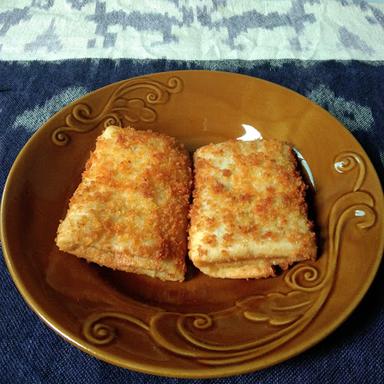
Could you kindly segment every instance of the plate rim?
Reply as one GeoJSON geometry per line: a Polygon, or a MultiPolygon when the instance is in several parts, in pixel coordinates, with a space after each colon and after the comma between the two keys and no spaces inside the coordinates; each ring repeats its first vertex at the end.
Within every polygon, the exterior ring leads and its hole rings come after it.
{"type": "Polygon", "coordinates": [[[26,303],[48,327],[72,345],[84,352],[103,361],[126,369],[130,369],[138,372],[166,377],[183,378],[208,378],[225,377],[244,374],[267,368],[297,356],[322,341],[339,327],[357,308],[375,279],[383,257],[384,245],[384,235],[379,238],[378,253],[372,266],[371,273],[361,286],[354,298],[344,310],[339,314],[338,319],[329,326],[322,332],[315,335],[311,342],[292,347],[282,356],[278,359],[271,359],[263,364],[257,364],[257,360],[226,366],[195,369],[166,368],[155,365],[124,359],[104,351],[72,333],[62,326],[40,306],[26,288],[21,277],[16,270],[8,244],[8,240],[5,231],[5,213],[7,209],[7,203],[10,197],[8,191],[23,158],[30,146],[38,140],[40,136],[44,134],[50,121],[64,110],[74,105],[84,98],[89,97],[106,88],[131,80],[146,78],[159,75],[177,76],[177,74],[196,72],[212,75],[218,74],[246,78],[267,83],[299,96],[316,107],[327,113],[351,139],[357,143],[362,152],[366,157],[371,165],[378,182],[379,191],[383,197],[383,189],[376,170],[370,158],[358,140],[340,121],[319,105],[303,95],[289,88],[271,81],[249,75],[225,71],[195,70],[174,70],[149,73],[117,81],[91,91],[61,108],[40,126],[27,141],[16,157],[11,167],[4,185],[0,207],[0,242],[7,268],[17,289],[26,303]]]}

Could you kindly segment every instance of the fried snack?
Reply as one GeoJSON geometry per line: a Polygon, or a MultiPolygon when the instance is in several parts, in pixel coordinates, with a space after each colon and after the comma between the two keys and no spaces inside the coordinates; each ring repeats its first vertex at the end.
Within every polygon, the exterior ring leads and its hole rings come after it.
{"type": "Polygon", "coordinates": [[[188,153],[172,138],[162,134],[149,131],[137,131],[131,128],[109,127],[97,138],[96,148],[89,158],[82,176],[82,180],[71,199],[65,219],[60,223],[57,233],[56,243],[59,249],[90,261],[110,268],[152,276],[162,280],[183,281],[185,272],[185,257],[187,250],[187,233],[189,200],[192,177],[188,153]]]}
{"type": "Polygon", "coordinates": [[[295,261],[314,259],[316,255],[315,235],[312,230],[312,224],[307,218],[307,206],[305,200],[305,185],[296,169],[297,165],[296,160],[289,145],[275,140],[261,140],[245,142],[233,140],[227,142],[207,145],[197,150],[194,155],[195,173],[195,182],[194,199],[190,214],[191,222],[189,233],[189,255],[194,265],[207,275],[223,278],[261,278],[275,275],[275,265],[285,270],[295,261]]]}

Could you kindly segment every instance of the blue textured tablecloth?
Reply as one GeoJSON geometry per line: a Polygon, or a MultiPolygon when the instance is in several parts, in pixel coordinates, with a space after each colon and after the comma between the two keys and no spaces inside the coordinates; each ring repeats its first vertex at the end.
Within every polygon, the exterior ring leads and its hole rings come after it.
{"type": "MultiPolygon", "coordinates": [[[[11,165],[17,154],[35,130],[54,113],[71,101],[90,91],[107,84],[134,76],[161,71],[184,69],[211,69],[231,71],[260,77],[288,87],[310,98],[328,110],[350,129],[369,155],[383,182],[384,138],[384,63],[350,61],[346,62],[329,61],[323,62],[273,61],[226,61],[217,62],[154,60],[107,60],[88,59],[53,62],[0,62],[0,186],[2,190],[11,165]]],[[[3,257],[0,257],[0,383],[148,383],[172,383],[185,380],[161,378],[121,369],[96,360],[68,344],[41,322],[27,306],[16,289],[5,266],[3,257]]],[[[384,383],[384,296],[383,291],[384,271],[383,264],[372,286],[360,305],[345,323],[325,340],[305,353],[276,366],[251,374],[229,378],[217,379],[217,383],[356,383],[384,383]]],[[[194,383],[202,380],[184,381],[194,383]]]]}

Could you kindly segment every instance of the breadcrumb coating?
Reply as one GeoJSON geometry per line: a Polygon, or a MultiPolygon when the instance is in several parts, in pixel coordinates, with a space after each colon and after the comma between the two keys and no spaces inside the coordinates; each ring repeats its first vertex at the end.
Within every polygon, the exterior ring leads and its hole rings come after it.
{"type": "Polygon", "coordinates": [[[284,269],[294,262],[316,258],[316,248],[315,235],[312,230],[313,224],[307,219],[307,205],[305,201],[306,186],[297,170],[296,159],[290,146],[280,141],[266,139],[246,142],[233,140],[217,144],[211,144],[200,148],[194,153],[195,176],[195,184],[193,204],[190,212],[191,224],[189,232],[189,255],[193,263],[203,272],[213,277],[230,278],[258,278],[274,276],[274,265],[284,269]]]}
{"type": "Polygon", "coordinates": [[[110,126],[97,138],[96,147],[86,164],[81,183],[70,200],[66,218],[60,223],[57,233],[56,244],[61,250],[110,268],[147,275],[165,280],[183,281],[185,272],[185,258],[187,250],[187,235],[189,200],[192,181],[190,158],[187,151],[172,138],[161,133],[110,126]]]}

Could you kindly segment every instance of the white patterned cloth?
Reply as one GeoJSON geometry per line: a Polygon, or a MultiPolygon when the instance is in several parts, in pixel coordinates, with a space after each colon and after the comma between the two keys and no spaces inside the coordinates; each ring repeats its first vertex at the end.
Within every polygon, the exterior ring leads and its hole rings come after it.
{"type": "Polygon", "coordinates": [[[238,0],[59,0],[2,0],[0,4],[0,60],[32,60],[36,59],[51,60],[73,58],[152,58],[213,60],[242,59],[248,60],[269,59],[287,59],[320,60],[337,59],[384,60],[384,1],[342,0],[268,0],[260,1],[238,0]]]}

